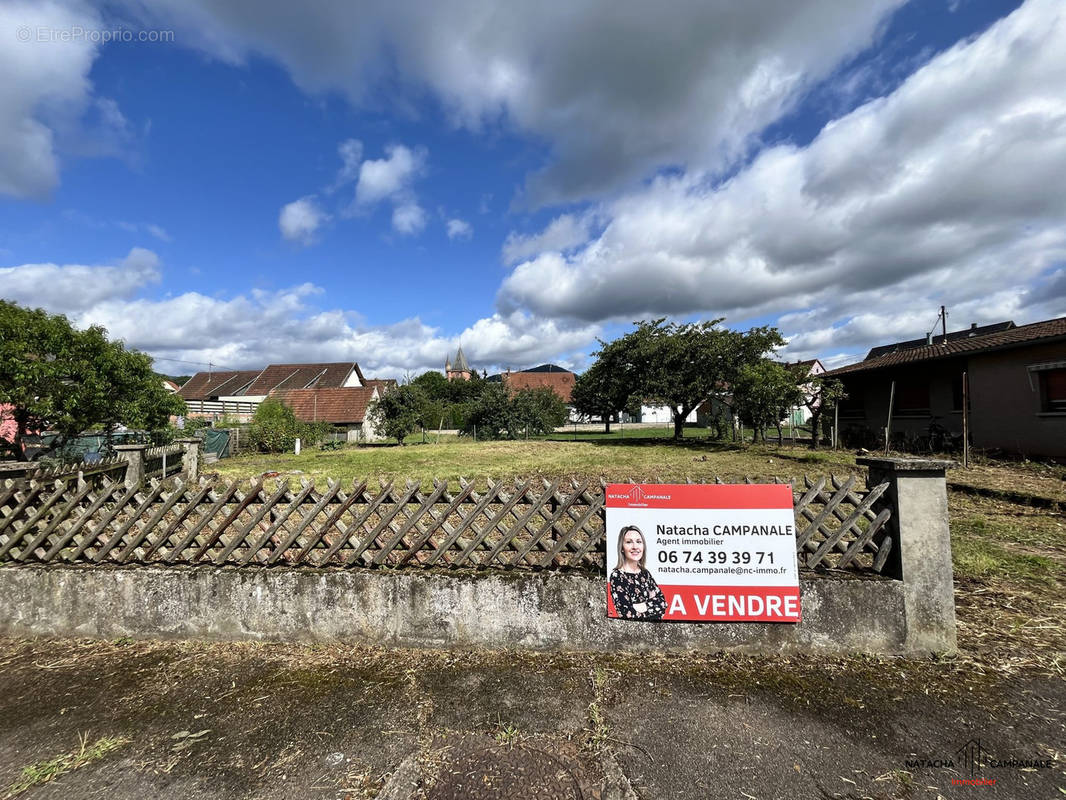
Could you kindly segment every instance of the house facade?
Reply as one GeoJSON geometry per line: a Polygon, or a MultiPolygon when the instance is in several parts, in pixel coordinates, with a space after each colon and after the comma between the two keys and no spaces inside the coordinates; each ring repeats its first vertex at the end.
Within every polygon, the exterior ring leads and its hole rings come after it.
{"type": "Polygon", "coordinates": [[[840,440],[849,446],[881,444],[886,424],[890,429],[893,442],[923,441],[934,435],[953,438],[961,444],[963,420],[963,373],[968,379],[968,422],[972,446],[1022,455],[1066,457],[1066,317],[1020,326],[1009,323],[969,329],[927,339],[875,348],[863,361],[825,373],[842,381],[849,396],[839,405],[840,440]]]}

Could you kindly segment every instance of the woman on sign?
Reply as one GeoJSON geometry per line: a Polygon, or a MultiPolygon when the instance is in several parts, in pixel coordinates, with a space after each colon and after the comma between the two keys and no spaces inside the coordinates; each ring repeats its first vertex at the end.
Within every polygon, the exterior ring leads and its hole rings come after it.
{"type": "Polygon", "coordinates": [[[667,609],[665,597],[650,573],[645,567],[646,553],[645,540],[639,528],[631,525],[621,528],[618,539],[618,564],[611,574],[610,581],[611,597],[617,617],[641,620],[660,620],[667,609]]]}

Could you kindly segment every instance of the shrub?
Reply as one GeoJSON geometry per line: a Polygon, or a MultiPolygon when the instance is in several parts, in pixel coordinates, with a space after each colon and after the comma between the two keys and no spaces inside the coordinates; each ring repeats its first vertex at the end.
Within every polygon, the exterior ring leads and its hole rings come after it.
{"type": "Polygon", "coordinates": [[[306,426],[297,419],[292,409],[276,399],[268,398],[258,406],[248,432],[248,442],[250,447],[260,452],[275,453],[291,451],[294,447],[296,439],[303,437],[306,426]]]}

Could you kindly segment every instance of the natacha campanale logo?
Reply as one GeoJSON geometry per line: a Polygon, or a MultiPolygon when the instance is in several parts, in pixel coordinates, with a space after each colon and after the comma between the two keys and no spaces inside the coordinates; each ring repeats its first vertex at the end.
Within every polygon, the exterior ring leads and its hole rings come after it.
{"type": "Polygon", "coordinates": [[[951,785],[988,786],[995,786],[997,779],[993,777],[977,777],[983,770],[1010,769],[1051,769],[1056,762],[1054,758],[995,758],[982,745],[981,739],[970,739],[956,750],[953,757],[918,758],[905,760],[906,768],[911,769],[933,768],[938,769],[945,768],[958,771],[968,777],[951,779],[951,785]]]}
{"type": "Polygon", "coordinates": [[[964,769],[968,770],[970,776],[973,777],[981,768],[983,751],[982,750],[980,739],[970,739],[960,748],[956,751],[955,755],[959,758],[964,769]]]}

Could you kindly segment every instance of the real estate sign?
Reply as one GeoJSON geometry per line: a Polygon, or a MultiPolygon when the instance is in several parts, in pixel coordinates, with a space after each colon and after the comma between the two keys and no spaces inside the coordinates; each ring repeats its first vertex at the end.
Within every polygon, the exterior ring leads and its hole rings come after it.
{"type": "Polygon", "coordinates": [[[608,616],[623,619],[701,622],[799,622],[801,617],[792,490],[788,484],[708,485],[609,484],[606,490],[608,616]]]}

